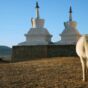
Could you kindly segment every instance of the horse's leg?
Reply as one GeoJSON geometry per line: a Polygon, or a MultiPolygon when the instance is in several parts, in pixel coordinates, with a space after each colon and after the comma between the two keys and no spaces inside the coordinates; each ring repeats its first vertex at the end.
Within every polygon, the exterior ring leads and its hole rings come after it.
{"type": "Polygon", "coordinates": [[[80,58],[82,67],[83,77],[83,81],[86,81],[86,62],[85,58],[81,58],[83,57],[80,58]]]}
{"type": "Polygon", "coordinates": [[[86,64],[87,70],[86,68],[86,73],[88,73],[88,57],[86,60],[86,64]]]}

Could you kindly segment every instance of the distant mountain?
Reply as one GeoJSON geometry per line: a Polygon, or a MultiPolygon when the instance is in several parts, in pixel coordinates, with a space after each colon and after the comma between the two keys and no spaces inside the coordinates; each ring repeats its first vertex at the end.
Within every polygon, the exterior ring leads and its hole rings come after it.
{"type": "Polygon", "coordinates": [[[12,49],[10,47],[6,46],[0,46],[0,56],[2,56],[11,55],[12,49]]]}

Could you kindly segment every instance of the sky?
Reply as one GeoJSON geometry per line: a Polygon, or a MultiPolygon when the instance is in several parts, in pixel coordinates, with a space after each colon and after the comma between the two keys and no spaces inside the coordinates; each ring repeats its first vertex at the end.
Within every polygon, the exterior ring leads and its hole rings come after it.
{"type": "MultiPolygon", "coordinates": [[[[32,17],[35,18],[35,8],[36,0],[0,0],[0,45],[3,45],[11,47],[18,44],[19,43],[25,41],[26,39],[24,35],[25,34],[29,31],[32,26],[31,25],[31,19],[32,17]]],[[[64,29],[64,25],[63,23],[68,21],[69,19],[69,14],[70,0],[38,0],[40,8],[39,10],[40,12],[40,18],[43,18],[45,21],[45,28],[47,28],[50,33],[51,34],[53,35],[52,40],[54,42],[61,40],[59,35],[64,29]]],[[[88,0],[72,0],[73,19],[73,20],[77,22],[77,30],[82,34],[87,34],[88,32],[88,0]]]]}

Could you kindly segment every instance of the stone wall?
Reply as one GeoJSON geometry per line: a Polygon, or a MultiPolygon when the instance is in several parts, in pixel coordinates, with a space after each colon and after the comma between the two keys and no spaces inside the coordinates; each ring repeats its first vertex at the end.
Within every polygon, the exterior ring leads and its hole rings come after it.
{"type": "Polygon", "coordinates": [[[77,56],[75,49],[75,45],[52,45],[54,46],[51,45],[47,47],[47,55],[48,57],[52,57],[65,56],[77,56]]]}
{"type": "Polygon", "coordinates": [[[77,56],[75,50],[75,45],[39,45],[35,46],[13,46],[12,51],[12,60],[13,62],[18,61],[30,60],[35,59],[45,58],[49,57],[47,58],[52,57],[67,56],[77,56]]]}

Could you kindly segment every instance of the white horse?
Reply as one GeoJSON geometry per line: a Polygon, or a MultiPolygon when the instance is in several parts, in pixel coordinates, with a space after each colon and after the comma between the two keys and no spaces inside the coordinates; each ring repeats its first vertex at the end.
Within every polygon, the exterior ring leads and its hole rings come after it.
{"type": "Polygon", "coordinates": [[[88,34],[84,35],[81,37],[80,38],[77,43],[76,46],[76,51],[78,55],[80,58],[80,59],[82,66],[83,77],[83,81],[86,81],[86,75],[88,68],[88,35],[86,35],[88,34]]]}

